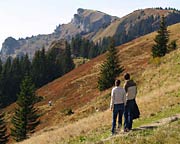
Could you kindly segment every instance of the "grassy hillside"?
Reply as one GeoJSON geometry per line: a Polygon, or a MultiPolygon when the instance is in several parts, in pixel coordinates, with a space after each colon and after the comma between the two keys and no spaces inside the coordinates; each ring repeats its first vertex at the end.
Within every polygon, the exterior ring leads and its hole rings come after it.
{"type": "MultiPolygon", "coordinates": [[[[37,91],[38,95],[43,96],[44,99],[38,106],[43,114],[41,118],[41,123],[38,128],[38,132],[34,134],[31,139],[22,142],[22,144],[36,144],[38,139],[38,144],[44,144],[49,143],[53,144],[68,143],[103,143],[102,139],[109,137],[111,124],[111,112],[108,110],[110,98],[109,94],[111,89],[101,92],[97,91],[97,80],[100,64],[104,58],[103,54],[76,69],[62,77],[43,87],[37,91]],[[66,111],[70,108],[75,113],[66,117],[66,111]],[[53,104],[50,108],[47,104],[49,100],[52,100],[53,104]]],[[[141,118],[134,122],[134,128],[144,124],[147,124],[165,117],[168,117],[180,112],[180,65],[180,35],[178,32],[180,29],[180,24],[177,24],[169,27],[170,32],[170,37],[173,39],[177,39],[178,49],[175,51],[168,54],[163,58],[156,61],[150,58],[150,52],[156,32],[136,39],[117,48],[119,58],[122,62],[128,72],[132,73],[133,79],[138,83],[138,93],[137,100],[141,113],[141,118]]],[[[178,128],[176,126],[179,122],[153,130],[147,130],[138,132],[134,132],[130,134],[132,138],[129,138],[129,136],[117,137],[104,143],[112,143],[110,142],[118,143],[123,141],[129,143],[133,142],[133,137],[142,143],[145,142],[153,143],[158,138],[163,141],[169,138],[174,140],[173,142],[179,141],[178,136],[178,128]],[[174,131],[171,133],[164,133],[168,129],[174,131]]]]}

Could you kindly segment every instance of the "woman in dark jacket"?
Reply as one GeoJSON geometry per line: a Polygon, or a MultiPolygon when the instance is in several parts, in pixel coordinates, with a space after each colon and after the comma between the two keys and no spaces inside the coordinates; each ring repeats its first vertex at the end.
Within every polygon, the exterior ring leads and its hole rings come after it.
{"type": "Polygon", "coordinates": [[[132,80],[130,80],[130,76],[127,72],[124,76],[125,81],[124,88],[126,92],[126,98],[127,102],[126,103],[124,116],[125,120],[124,125],[124,131],[127,132],[132,129],[133,119],[138,118],[139,118],[140,113],[137,105],[135,100],[137,92],[137,88],[136,83],[132,80]]]}

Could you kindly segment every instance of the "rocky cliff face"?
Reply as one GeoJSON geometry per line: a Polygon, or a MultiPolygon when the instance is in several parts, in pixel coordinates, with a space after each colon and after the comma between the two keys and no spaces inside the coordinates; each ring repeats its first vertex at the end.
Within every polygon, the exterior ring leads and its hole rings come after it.
{"type": "Polygon", "coordinates": [[[78,34],[89,37],[90,38],[96,34],[99,29],[109,25],[113,20],[117,18],[98,11],[83,9],[82,10],[81,8],[77,10],[77,14],[74,14],[74,18],[72,19],[70,23],[66,24],[59,25],[54,31],[52,34],[46,35],[40,35],[36,36],[28,37],[24,39],[15,40],[15,39],[11,37],[6,39],[3,44],[1,52],[1,59],[5,59],[9,56],[15,57],[18,56],[24,55],[27,53],[29,54],[30,58],[32,58],[35,52],[43,47],[47,50],[52,42],[61,39],[72,40],[70,39],[78,34]]]}
{"type": "Polygon", "coordinates": [[[50,46],[52,42],[62,39],[71,40],[71,38],[79,34],[84,37],[97,42],[105,37],[112,36],[116,35],[118,39],[122,39],[125,43],[129,38],[129,40],[140,36],[153,31],[157,29],[159,25],[160,17],[163,15],[165,15],[167,19],[167,24],[174,24],[180,21],[180,11],[168,10],[150,9],[138,10],[131,13],[124,17],[120,18],[106,14],[102,12],[93,10],[89,10],[80,8],[74,16],[72,20],[68,24],[64,24],[57,26],[53,33],[46,35],[39,35],[17,40],[11,37],[7,38],[4,42],[2,47],[0,56],[3,61],[9,56],[13,57],[25,55],[27,52],[31,59],[35,52],[43,47],[47,50],[50,46]]]}
{"type": "Polygon", "coordinates": [[[3,48],[1,52],[2,55],[6,55],[5,54],[9,55],[13,54],[16,50],[17,49],[21,48],[20,47],[20,46],[19,42],[15,39],[11,37],[8,37],[5,41],[2,46],[3,48]]]}
{"type": "Polygon", "coordinates": [[[107,27],[113,20],[117,19],[117,17],[111,16],[107,14],[98,11],[83,9],[79,8],[77,11],[77,14],[74,14],[74,16],[70,23],[62,25],[59,25],[55,30],[54,36],[55,34],[59,39],[63,39],[65,38],[66,40],[70,40],[70,39],[78,34],[88,37],[90,40],[99,30],[99,29],[107,27]]]}
{"type": "Polygon", "coordinates": [[[85,33],[96,32],[101,28],[109,25],[116,17],[113,17],[111,16],[98,11],[86,10],[82,9],[78,9],[77,11],[78,13],[74,15],[74,18],[72,20],[72,24],[78,29],[80,29],[80,31],[85,33]]]}

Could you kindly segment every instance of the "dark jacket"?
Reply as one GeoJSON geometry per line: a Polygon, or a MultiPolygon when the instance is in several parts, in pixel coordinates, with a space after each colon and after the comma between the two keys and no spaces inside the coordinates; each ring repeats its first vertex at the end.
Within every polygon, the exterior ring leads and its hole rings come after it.
{"type": "Polygon", "coordinates": [[[136,119],[140,117],[140,112],[137,104],[135,100],[133,112],[133,119],[136,119]]]}

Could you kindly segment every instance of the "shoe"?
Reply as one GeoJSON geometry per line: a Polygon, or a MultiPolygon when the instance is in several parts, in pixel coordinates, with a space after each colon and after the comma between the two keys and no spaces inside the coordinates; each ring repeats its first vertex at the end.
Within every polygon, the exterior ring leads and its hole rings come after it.
{"type": "Polygon", "coordinates": [[[111,136],[114,136],[115,134],[116,133],[111,133],[111,136]]]}
{"type": "Polygon", "coordinates": [[[125,127],[124,132],[129,132],[130,131],[127,127],[126,129],[125,127]]]}
{"type": "Polygon", "coordinates": [[[118,126],[118,129],[121,129],[122,125],[120,123],[118,126]]]}
{"type": "Polygon", "coordinates": [[[118,125],[117,132],[120,132],[122,127],[121,125],[118,125]]]}

